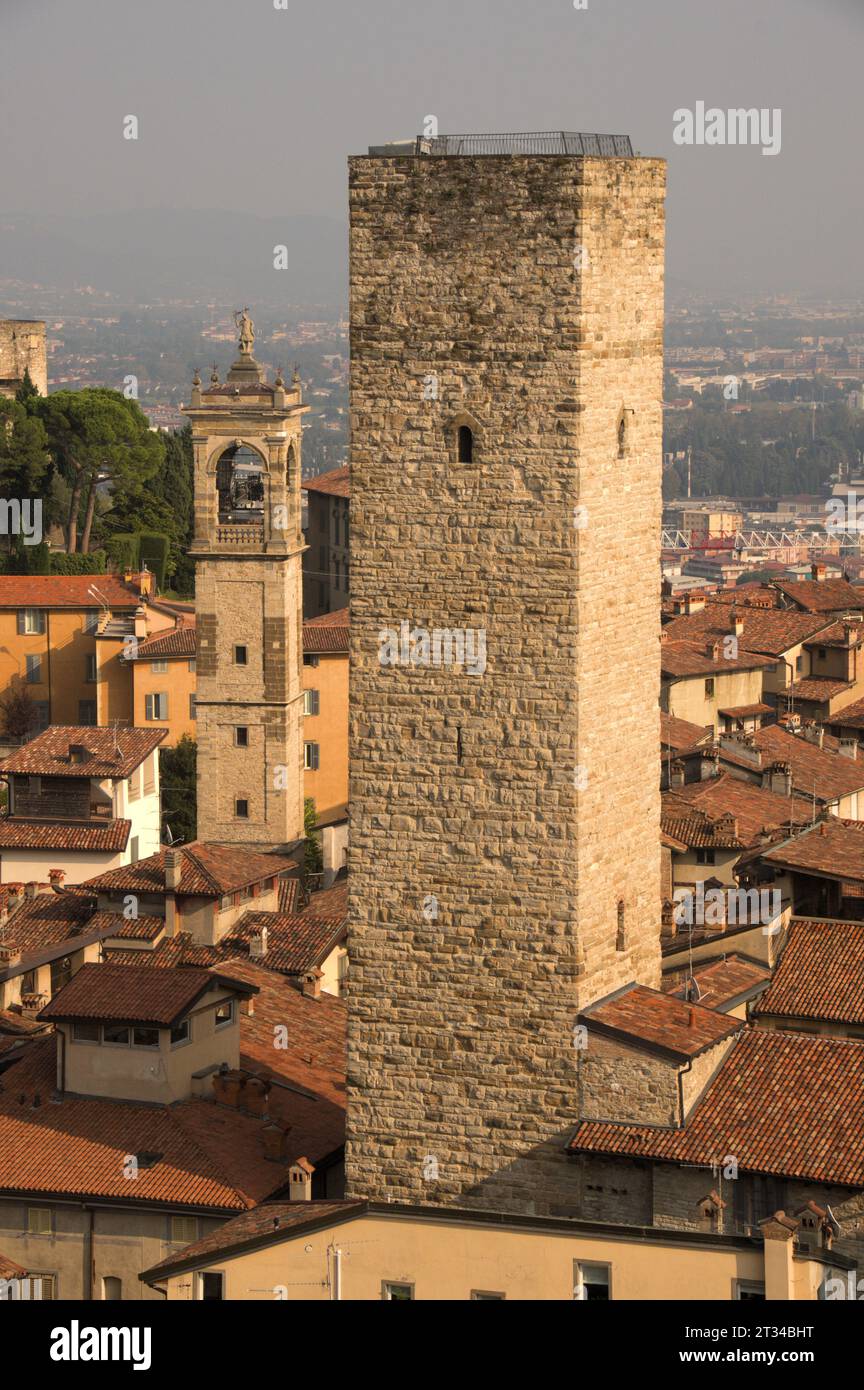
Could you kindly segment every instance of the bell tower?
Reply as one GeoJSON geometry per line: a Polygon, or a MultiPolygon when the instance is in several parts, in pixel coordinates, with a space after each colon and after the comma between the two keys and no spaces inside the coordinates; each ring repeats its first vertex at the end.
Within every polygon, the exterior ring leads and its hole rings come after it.
{"type": "Polygon", "coordinates": [[[190,551],[196,562],[198,775],[198,835],[201,840],[281,851],[303,836],[302,679],[302,637],[301,420],[306,411],[297,374],[287,388],[280,371],[271,385],[254,357],[254,325],[246,309],[236,315],[240,350],[223,384],[214,369],[206,389],[196,371],[190,405],[184,408],[193,436],[195,536],[190,551]]]}

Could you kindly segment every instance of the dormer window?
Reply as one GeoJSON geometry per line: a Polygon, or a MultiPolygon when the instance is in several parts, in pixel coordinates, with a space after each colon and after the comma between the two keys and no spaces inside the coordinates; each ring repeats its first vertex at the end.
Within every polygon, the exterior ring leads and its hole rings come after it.
{"type": "Polygon", "coordinates": [[[473,463],[474,437],[472,430],[466,425],[461,425],[458,429],[458,461],[461,463],[473,463]]]}

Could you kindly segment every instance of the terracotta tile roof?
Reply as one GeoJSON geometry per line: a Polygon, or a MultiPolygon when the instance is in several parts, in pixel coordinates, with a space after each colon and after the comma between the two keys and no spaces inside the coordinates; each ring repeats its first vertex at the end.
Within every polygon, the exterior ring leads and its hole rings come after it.
{"type": "Polygon", "coordinates": [[[364,1212],[368,1204],[362,1201],[338,1200],[287,1203],[271,1200],[221,1225],[206,1236],[147,1270],[143,1276],[148,1282],[181,1264],[206,1258],[216,1254],[222,1257],[257,1247],[264,1237],[271,1236],[277,1240],[297,1230],[320,1223],[327,1224],[364,1212]]]}
{"type": "Polygon", "coordinates": [[[761,857],[765,863],[821,876],[864,883],[864,822],[843,820],[830,815],[795,838],[765,852],[761,857]]]}
{"type": "Polygon", "coordinates": [[[0,1033],[10,1039],[29,1038],[45,1032],[47,1026],[35,1018],[25,1016],[19,1011],[6,1009],[0,1011],[0,1033]]]}
{"type": "MultiPolygon", "coordinates": [[[[25,1053],[4,1076],[0,1094],[0,1190],[111,1197],[129,1203],[193,1206],[220,1212],[245,1210],[284,1188],[288,1165],[264,1157],[261,1133],[265,1121],[209,1099],[191,1099],[166,1108],[97,1099],[63,1097],[59,1103],[50,1103],[56,1084],[55,1038],[27,1043],[25,1053]],[[162,1155],[154,1167],[141,1168],[133,1185],[124,1176],[125,1156],[146,1151],[162,1155]]],[[[290,1132],[289,1161],[304,1155],[317,1164],[344,1143],[346,1005],[326,995],[310,1000],[278,974],[258,969],[249,961],[234,961],[228,974],[258,989],[253,1016],[241,1015],[241,1067],[272,1084],[267,1105],[269,1119],[290,1132]],[[288,1048],[273,1048],[276,1025],[287,1028],[288,1048]]]]}
{"type": "Polygon", "coordinates": [[[832,727],[849,728],[855,730],[864,728],[864,698],[844,707],[840,710],[829,716],[829,721],[832,727]]]}
{"type": "Polygon", "coordinates": [[[839,752],[840,741],[825,733],[822,748],[802,735],[796,735],[777,725],[768,725],[753,734],[753,744],[762,754],[763,767],[776,760],[788,763],[792,767],[793,786],[805,794],[815,793],[820,800],[833,801],[864,788],[864,759],[852,759],[839,752]]]}
{"type": "MultiPolygon", "coordinates": [[[[798,796],[785,797],[723,772],[718,776],[682,786],[664,794],[664,810],[668,804],[670,818],[674,808],[682,802],[695,810],[702,811],[715,820],[723,814],[731,815],[737,822],[737,832],[745,846],[753,845],[764,830],[791,824],[807,827],[812,824],[813,806],[798,796]]],[[[677,834],[670,821],[671,834],[677,834]]]]}
{"type": "Polygon", "coordinates": [[[743,1025],[741,1020],[729,1018],[699,1004],[687,1003],[672,996],[636,984],[622,992],[586,1009],[579,1017],[579,1021],[586,1024],[591,1032],[596,1032],[660,1052],[675,1059],[686,1060],[692,1058],[738,1031],[743,1025]]]}
{"type": "Polygon", "coordinates": [[[786,944],[769,988],[759,1001],[757,1016],[795,1017],[851,1024],[864,1024],[864,923],[842,920],[793,918],[789,925],[786,944]]]}
{"type": "Polygon", "coordinates": [[[284,914],[289,914],[300,910],[300,879],[287,877],[280,880],[278,884],[278,912],[284,914]]]}
{"type": "Polygon", "coordinates": [[[27,1272],[24,1268],[16,1264],[4,1254],[0,1251],[0,1278],[8,1280],[25,1277],[27,1272]]]}
{"type": "Polygon", "coordinates": [[[154,947],[146,949],[112,947],[105,951],[104,958],[107,963],[134,967],[145,966],[161,968],[190,967],[210,968],[219,964],[220,954],[216,947],[194,941],[189,933],[179,933],[173,937],[163,937],[154,947]]]}
{"type": "Polygon", "coordinates": [[[123,818],[98,825],[77,826],[72,823],[56,824],[0,816],[0,849],[38,849],[64,851],[81,851],[122,852],[127,845],[132,822],[123,818]]]}
{"type": "Polygon", "coordinates": [[[815,677],[811,676],[799,680],[784,688],[781,693],[784,698],[800,699],[815,702],[827,701],[846,690],[853,690],[855,685],[851,682],[823,677],[815,677]]]}
{"type": "Polygon", "coordinates": [[[348,882],[347,877],[336,881],[330,888],[311,894],[306,911],[310,913],[330,916],[339,915],[347,918],[348,906],[348,882]]]}
{"type": "Polygon", "coordinates": [[[821,581],[772,581],[775,588],[789,600],[805,611],[821,613],[861,612],[864,607],[864,591],[850,584],[844,579],[826,579],[821,581]]]}
{"type": "MultiPolygon", "coordinates": [[[[179,847],[182,858],[179,893],[213,897],[222,895],[278,875],[296,866],[293,860],[241,848],[196,841],[179,847]]],[[[165,859],[168,849],[164,848],[155,854],[134,864],[106,871],[87,882],[87,890],[121,890],[165,893],[165,859]]]]}
{"type": "Polygon", "coordinates": [[[0,576],[0,608],[68,608],[94,611],[103,605],[86,591],[95,583],[104,594],[111,609],[134,609],[142,603],[139,586],[135,582],[127,584],[113,575],[82,575],[78,576],[0,576]]]}
{"type": "Polygon", "coordinates": [[[291,1158],[306,1155],[313,1163],[331,1153],[344,1142],[347,1009],[345,1000],[323,993],[316,999],[307,997],[283,976],[261,967],[257,962],[235,957],[224,962],[222,967],[232,978],[258,988],[252,1015],[241,1017],[241,1061],[248,1069],[280,1083],[271,1095],[270,1114],[281,1123],[281,1115],[293,1121],[291,1158]],[[286,1026],[288,1045],[286,1049],[274,1048],[275,1026],[286,1026]]]}
{"type": "Polygon", "coordinates": [[[734,819],[730,820],[722,813],[716,817],[693,807],[678,797],[678,789],[661,794],[661,831],[671,839],[691,848],[703,848],[710,847],[736,849],[745,849],[746,843],[739,835],[734,819]]]}
{"type": "Polygon", "coordinates": [[[2,762],[3,773],[29,773],[33,775],[96,778],[127,778],[163,740],[167,732],[163,729],[122,728],[118,729],[87,726],[67,726],[53,725],[2,762]],[[82,746],[91,756],[83,762],[70,762],[70,745],[82,746]]]}
{"type": "Polygon", "coordinates": [[[267,944],[265,957],[256,960],[255,964],[289,975],[300,975],[320,965],[347,933],[347,921],[345,915],[317,915],[307,909],[304,913],[292,915],[249,912],[220,943],[220,954],[223,958],[233,955],[248,955],[250,938],[267,928],[267,944]]]}
{"type": "MultiPolygon", "coordinates": [[[[731,954],[722,959],[694,969],[693,976],[698,987],[698,1002],[707,1008],[723,1011],[725,1006],[733,1006],[737,1000],[750,997],[771,980],[771,970],[765,965],[736,954],[731,954]]],[[[686,983],[671,986],[669,992],[682,999],[688,998],[686,983]]]]}
{"type": "Polygon", "coordinates": [[[702,743],[713,741],[713,725],[700,726],[660,711],[661,727],[661,744],[663,748],[669,748],[676,752],[690,749],[702,743]]]}
{"type": "Polygon", "coordinates": [[[758,670],[775,665],[771,658],[739,649],[738,658],[727,658],[722,655],[722,642],[718,649],[709,652],[707,644],[685,641],[667,640],[661,643],[661,675],[682,678],[697,675],[718,675],[737,671],[758,670]]]}
{"type": "MultiPolygon", "coordinates": [[[[234,987],[238,982],[221,973],[191,968],[165,969],[143,966],[135,971],[120,964],[90,964],[83,966],[40,1013],[39,1017],[50,1021],[67,1020],[109,1020],[169,1027],[183,1017],[200,997],[216,986],[234,987]]],[[[243,986],[241,981],[241,993],[255,993],[243,986]]]]}
{"type": "Polygon", "coordinates": [[[136,660],[146,660],[180,658],[188,659],[196,657],[196,625],[189,623],[185,623],[168,632],[157,633],[138,644],[136,660]]]}
{"type": "Polygon", "coordinates": [[[141,940],[148,941],[157,939],[166,929],[166,919],[156,916],[139,916],[135,918],[127,918],[121,913],[106,911],[95,912],[88,924],[90,930],[101,930],[112,939],[141,940]]]}
{"type": "Polygon", "coordinates": [[[330,652],[347,653],[349,649],[349,608],[345,608],[304,622],[303,627],[303,650],[308,653],[325,653],[330,652]]]}
{"type": "Polygon", "coordinates": [[[569,1145],[570,1152],[597,1152],[708,1166],[733,1153],[743,1171],[856,1187],[864,1187],[864,1043],[750,1027],[742,1034],[683,1128],[677,1130],[589,1121],[580,1123],[569,1145]]]}
{"type": "Polygon", "coordinates": [[[33,900],[25,898],[8,919],[3,934],[6,940],[15,944],[24,956],[45,946],[56,944],[80,932],[86,925],[89,932],[96,905],[95,899],[64,892],[56,894],[52,891],[38,894],[33,900]]]}
{"type": "MultiPolygon", "coordinates": [[[[821,630],[830,627],[826,617],[775,608],[761,608],[743,604],[735,607],[735,613],[743,624],[743,631],[739,639],[740,646],[748,651],[778,657],[821,630]]],[[[731,633],[732,616],[729,602],[718,598],[709,601],[704,609],[696,613],[679,617],[668,624],[665,629],[669,640],[683,640],[703,644],[709,640],[721,640],[731,633]]]]}
{"type": "Polygon", "coordinates": [[[346,466],[303,480],[301,486],[308,491],[345,498],[350,497],[350,467],[346,466]]]}
{"type": "MultiPolygon", "coordinates": [[[[269,1188],[259,1173],[251,1173],[246,1186],[235,1186],[201,1139],[197,1125],[187,1125],[187,1115],[198,1107],[215,1122],[218,1109],[209,1101],[190,1101],[168,1108],[120,1103],[100,1099],[64,1097],[59,1105],[50,1103],[56,1084],[56,1040],[54,1034],[28,1044],[22,1057],[4,1074],[0,1100],[0,1191],[107,1197],[146,1205],[153,1203],[235,1212],[252,1205],[276,1186],[271,1172],[269,1188]],[[160,1159],[151,1167],[141,1167],[133,1183],[124,1174],[128,1154],[159,1153],[160,1159]]],[[[254,1153],[260,1122],[236,1114],[230,1127],[236,1148],[254,1153]]]]}

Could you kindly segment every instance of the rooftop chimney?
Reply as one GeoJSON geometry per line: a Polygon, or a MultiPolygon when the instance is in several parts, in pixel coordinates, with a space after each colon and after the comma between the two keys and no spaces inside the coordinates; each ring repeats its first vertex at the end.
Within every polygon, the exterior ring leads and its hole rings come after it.
{"type": "Polygon", "coordinates": [[[182,852],[177,849],[168,849],[165,853],[164,869],[166,891],[175,892],[179,890],[182,870],[182,852]]]}
{"type": "Polygon", "coordinates": [[[266,955],[267,951],[268,933],[268,928],[264,925],[259,932],[251,936],[249,940],[249,955],[251,959],[263,959],[266,955]]]}
{"type": "Polygon", "coordinates": [[[682,787],[685,783],[685,766],[683,762],[679,760],[675,760],[671,765],[670,776],[670,786],[675,787],[682,787]]]}
{"type": "Polygon", "coordinates": [[[9,890],[7,898],[7,902],[10,913],[14,911],[20,904],[23,899],[24,893],[23,885],[19,884],[14,884],[9,890]]]}
{"type": "Polygon", "coordinates": [[[792,769],[790,764],[780,761],[776,761],[763,771],[762,782],[763,789],[767,789],[778,795],[788,797],[792,795],[792,769]]]}
{"type": "Polygon", "coordinates": [[[812,581],[821,582],[825,580],[826,574],[826,568],[824,564],[814,563],[811,568],[812,581]]]}
{"type": "Polygon", "coordinates": [[[857,761],[858,740],[853,737],[840,738],[839,749],[840,754],[854,761],[857,761]]]}
{"type": "Polygon", "coordinates": [[[25,889],[27,899],[35,899],[38,893],[39,885],[37,881],[28,881],[25,889]]]}
{"type": "Polygon", "coordinates": [[[53,890],[58,893],[62,891],[63,885],[66,875],[66,871],[60,867],[49,870],[49,881],[53,890]]]}
{"type": "Polygon", "coordinates": [[[298,1201],[310,1201],[312,1194],[312,1176],[315,1170],[313,1166],[306,1157],[301,1157],[292,1164],[289,1170],[289,1200],[293,1202],[298,1201]]]}
{"type": "Polygon", "coordinates": [[[305,973],[303,977],[302,992],[305,997],[318,999],[320,997],[321,989],[321,980],[324,973],[317,967],[305,973]]]}
{"type": "Polygon", "coordinates": [[[9,967],[18,963],[21,958],[21,952],[19,947],[15,943],[7,942],[0,942],[0,969],[9,967]]]}

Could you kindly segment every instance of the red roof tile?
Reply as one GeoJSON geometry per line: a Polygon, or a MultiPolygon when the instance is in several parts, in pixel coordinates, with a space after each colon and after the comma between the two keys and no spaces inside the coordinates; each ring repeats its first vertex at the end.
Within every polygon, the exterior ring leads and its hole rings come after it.
{"type": "Polygon", "coordinates": [[[661,746],[679,752],[713,740],[713,725],[699,726],[661,711],[661,746]]]}
{"type": "Polygon", "coordinates": [[[56,824],[5,817],[0,817],[0,849],[38,849],[64,851],[77,851],[122,852],[126,846],[131,828],[131,820],[120,819],[97,825],[77,826],[72,823],[56,824]]]}
{"type": "Polygon", "coordinates": [[[680,1060],[690,1059],[728,1037],[744,1026],[741,1021],[715,1012],[699,1004],[688,1003],[642,985],[636,985],[587,1009],[580,1015],[580,1022],[587,1024],[590,1032],[596,1032],[657,1051],[680,1060]]]}
{"type": "Polygon", "coordinates": [[[303,480],[302,487],[308,491],[346,498],[350,497],[350,467],[346,466],[303,480]]]}
{"type": "Polygon", "coordinates": [[[101,575],[59,576],[0,576],[0,608],[69,608],[93,611],[101,607],[100,602],[86,591],[95,584],[102,591],[111,609],[134,609],[142,603],[139,586],[135,582],[127,584],[114,575],[101,575]]]}
{"type": "Polygon", "coordinates": [[[765,863],[821,876],[864,883],[864,822],[842,820],[830,815],[797,837],[765,852],[761,857],[765,863]]]}
{"type": "Polygon", "coordinates": [[[673,823],[674,811],[685,804],[695,811],[702,811],[713,820],[725,814],[732,816],[737,822],[737,834],[746,847],[753,844],[764,830],[791,824],[805,826],[812,824],[813,807],[800,797],[786,797],[725,773],[676,788],[664,794],[663,805],[670,833],[679,837],[673,823]]]}
{"type": "MultiPolygon", "coordinates": [[[[241,848],[196,841],[177,848],[182,857],[179,893],[215,897],[279,875],[295,867],[293,860],[241,848]]],[[[134,892],[165,892],[165,859],[169,849],[163,848],[155,854],[133,864],[110,870],[87,881],[86,887],[91,891],[127,890],[134,892]]]]}
{"type": "Polygon", "coordinates": [[[794,918],[789,925],[786,944],[769,988],[759,1001],[757,1016],[793,1017],[843,1023],[864,1025],[864,923],[844,920],[794,918]]]}
{"type": "Polygon", "coordinates": [[[304,622],[303,627],[303,650],[308,653],[349,653],[349,608],[345,608],[304,622]]]}
{"type": "MultiPolygon", "coordinates": [[[[737,1000],[751,996],[753,992],[765,986],[771,978],[771,971],[768,967],[733,953],[723,959],[696,967],[692,974],[698,988],[698,1002],[708,1009],[722,1010],[726,1006],[733,1006],[737,1000]]],[[[669,992],[682,999],[689,998],[687,982],[672,985],[669,992]]]]}
{"type": "Polygon", "coordinates": [[[146,759],[166,736],[167,730],[132,728],[120,729],[85,726],[67,726],[53,725],[2,762],[2,773],[27,773],[36,775],[93,778],[126,778],[146,759]],[[70,762],[70,746],[83,747],[90,756],[79,762],[70,762]]]}
{"type": "Polygon", "coordinates": [[[157,633],[138,644],[135,660],[147,660],[181,658],[188,659],[196,657],[196,628],[195,624],[185,623],[167,632],[157,633]]]}
{"type": "Polygon", "coordinates": [[[145,966],[134,970],[121,965],[91,963],[83,966],[39,1014],[40,1019],[52,1021],[81,1020],[109,1020],[127,1023],[141,1023],[162,1027],[173,1025],[186,1014],[196,1001],[210,990],[222,986],[230,989],[238,987],[244,995],[252,991],[223,974],[194,968],[162,969],[145,966]]]}
{"type": "Polygon", "coordinates": [[[743,1033],[681,1130],[586,1120],[577,1127],[569,1146],[570,1152],[593,1152],[709,1166],[733,1154],[741,1170],[817,1182],[864,1188],[864,1042],[750,1027],[743,1033]]]}
{"type": "Polygon", "coordinates": [[[826,579],[821,581],[772,581],[773,586],[791,602],[808,612],[826,613],[861,612],[864,608],[864,591],[850,584],[844,579],[826,579]]]}
{"type": "Polygon", "coordinates": [[[266,952],[264,956],[255,960],[255,964],[289,975],[301,975],[321,964],[347,933],[347,923],[344,915],[327,916],[314,914],[307,909],[304,913],[289,915],[249,912],[220,943],[220,954],[223,958],[233,955],[248,955],[250,937],[267,929],[266,952]]]}

